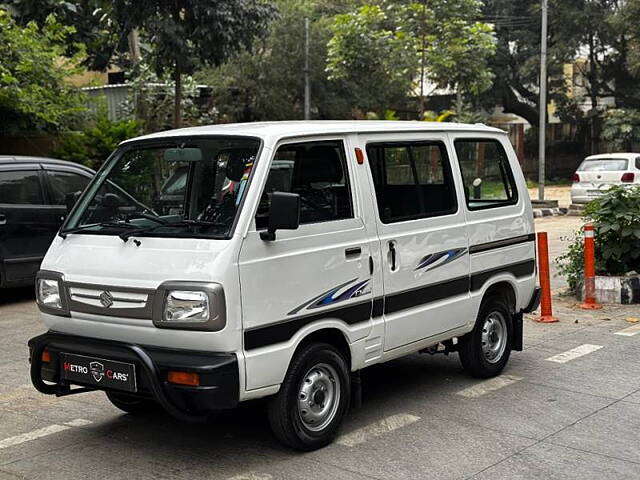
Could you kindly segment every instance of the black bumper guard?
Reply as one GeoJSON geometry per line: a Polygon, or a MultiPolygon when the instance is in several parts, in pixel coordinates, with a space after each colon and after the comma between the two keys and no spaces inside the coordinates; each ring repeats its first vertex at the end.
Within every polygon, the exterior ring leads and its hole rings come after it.
{"type": "MultiPolygon", "coordinates": [[[[160,382],[160,375],[157,367],[151,358],[139,345],[120,342],[116,343],[91,339],[91,343],[102,343],[110,348],[114,348],[131,353],[135,356],[143,370],[146,382],[152,396],[168,413],[180,420],[190,422],[201,422],[206,421],[208,415],[199,415],[186,412],[175,405],[167,396],[160,382]]],[[[30,357],[31,364],[30,371],[31,380],[35,388],[41,393],[50,395],[63,396],[98,390],[90,387],[81,387],[72,389],[69,383],[61,380],[54,384],[46,384],[42,378],[42,353],[49,346],[55,346],[57,340],[63,341],[69,339],[69,336],[49,332],[31,339],[28,343],[31,352],[30,357]]]]}

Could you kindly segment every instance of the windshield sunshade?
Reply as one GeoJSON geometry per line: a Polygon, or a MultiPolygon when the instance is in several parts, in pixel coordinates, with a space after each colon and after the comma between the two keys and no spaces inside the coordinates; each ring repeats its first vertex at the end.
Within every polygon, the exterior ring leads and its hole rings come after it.
{"type": "Polygon", "coordinates": [[[198,139],[182,138],[170,142],[166,140],[151,144],[125,146],[114,154],[106,168],[98,175],[64,227],[62,233],[88,233],[118,235],[126,231],[137,235],[226,238],[230,236],[260,144],[258,139],[237,137],[233,138],[198,139]]]}

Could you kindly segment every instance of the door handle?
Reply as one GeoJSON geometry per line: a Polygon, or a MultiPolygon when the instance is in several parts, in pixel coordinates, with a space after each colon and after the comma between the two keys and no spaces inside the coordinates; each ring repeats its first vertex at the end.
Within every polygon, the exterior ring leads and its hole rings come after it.
{"type": "Polygon", "coordinates": [[[396,251],[395,242],[393,241],[389,241],[389,250],[391,257],[391,270],[394,271],[396,270],[396,251]]]}
{"type": "Polygon", "coordinates": [[[358,257],[361,255],[362,251],[361,247],[354,247],[350,248],[345,249],[345,257],[348,259],[356,257],[358,257]]]}
{"type": "Polygon", "coordinates": [[[7,222],[6,216],[4,214],[0,214],[0,225],[5,225],[7,222]]]}

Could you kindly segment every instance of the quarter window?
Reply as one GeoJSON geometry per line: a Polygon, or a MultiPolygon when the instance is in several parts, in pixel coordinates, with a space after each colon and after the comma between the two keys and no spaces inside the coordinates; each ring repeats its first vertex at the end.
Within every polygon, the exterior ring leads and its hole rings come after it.
{"type": "Polygon", "coordinates": [[[489,139],[460,139],[455,141],[455,147],[462,175],[467,203],[470,210],[498,207],[517,203],[517,190],[506,152],[498,141],[489,139]]]}
{"type": "Polygon", "coordinates": [[[353,211],[343,144],[341,141],[319,141],[284,145],[278,148],[273,159],[256,217],[256,229],[263,229],[267,227],[271,193],[275,191],[296,193],[300,195],[300,224],[314,223],[353,218],[353,211]]]}
{"type": "Polygon", "coordinates": [[[367,153],[375,187],[376,196],[380,218],[383,223],[389,223],[448,214],[456,211],[457,205],[450,167],[445,147],[441,142],[410,142],[402,143],[368,144],[367,153]]]}
{"type": "Polygon", "coordinates": [[[0,204],[40,205],[44,204],[40,180],[36,171],[5,171],[0,173],[0,204]]]}

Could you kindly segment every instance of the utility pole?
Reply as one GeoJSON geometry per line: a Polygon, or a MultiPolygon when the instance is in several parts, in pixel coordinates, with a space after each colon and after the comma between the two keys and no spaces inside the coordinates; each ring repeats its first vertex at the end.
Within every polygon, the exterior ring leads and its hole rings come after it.
{"type": "Polygon", "coordinates": [[[305,84],[304,87],[304,119],[309,121],[311,117],[310,106],[310,90],[309,67],[309,19],[305,17],[305,56],[304,79],[305,84]]]}
{"type": "Polygon", "coordinates": [[[546,120],[547,106],[547,29],[548,0],[542,0],[542,16],[541,39],[540,74],[540,89],[539,108],[540,112],[539,123],[539,151],[538,200],[544,201],[545,177],[546,120]]]}

